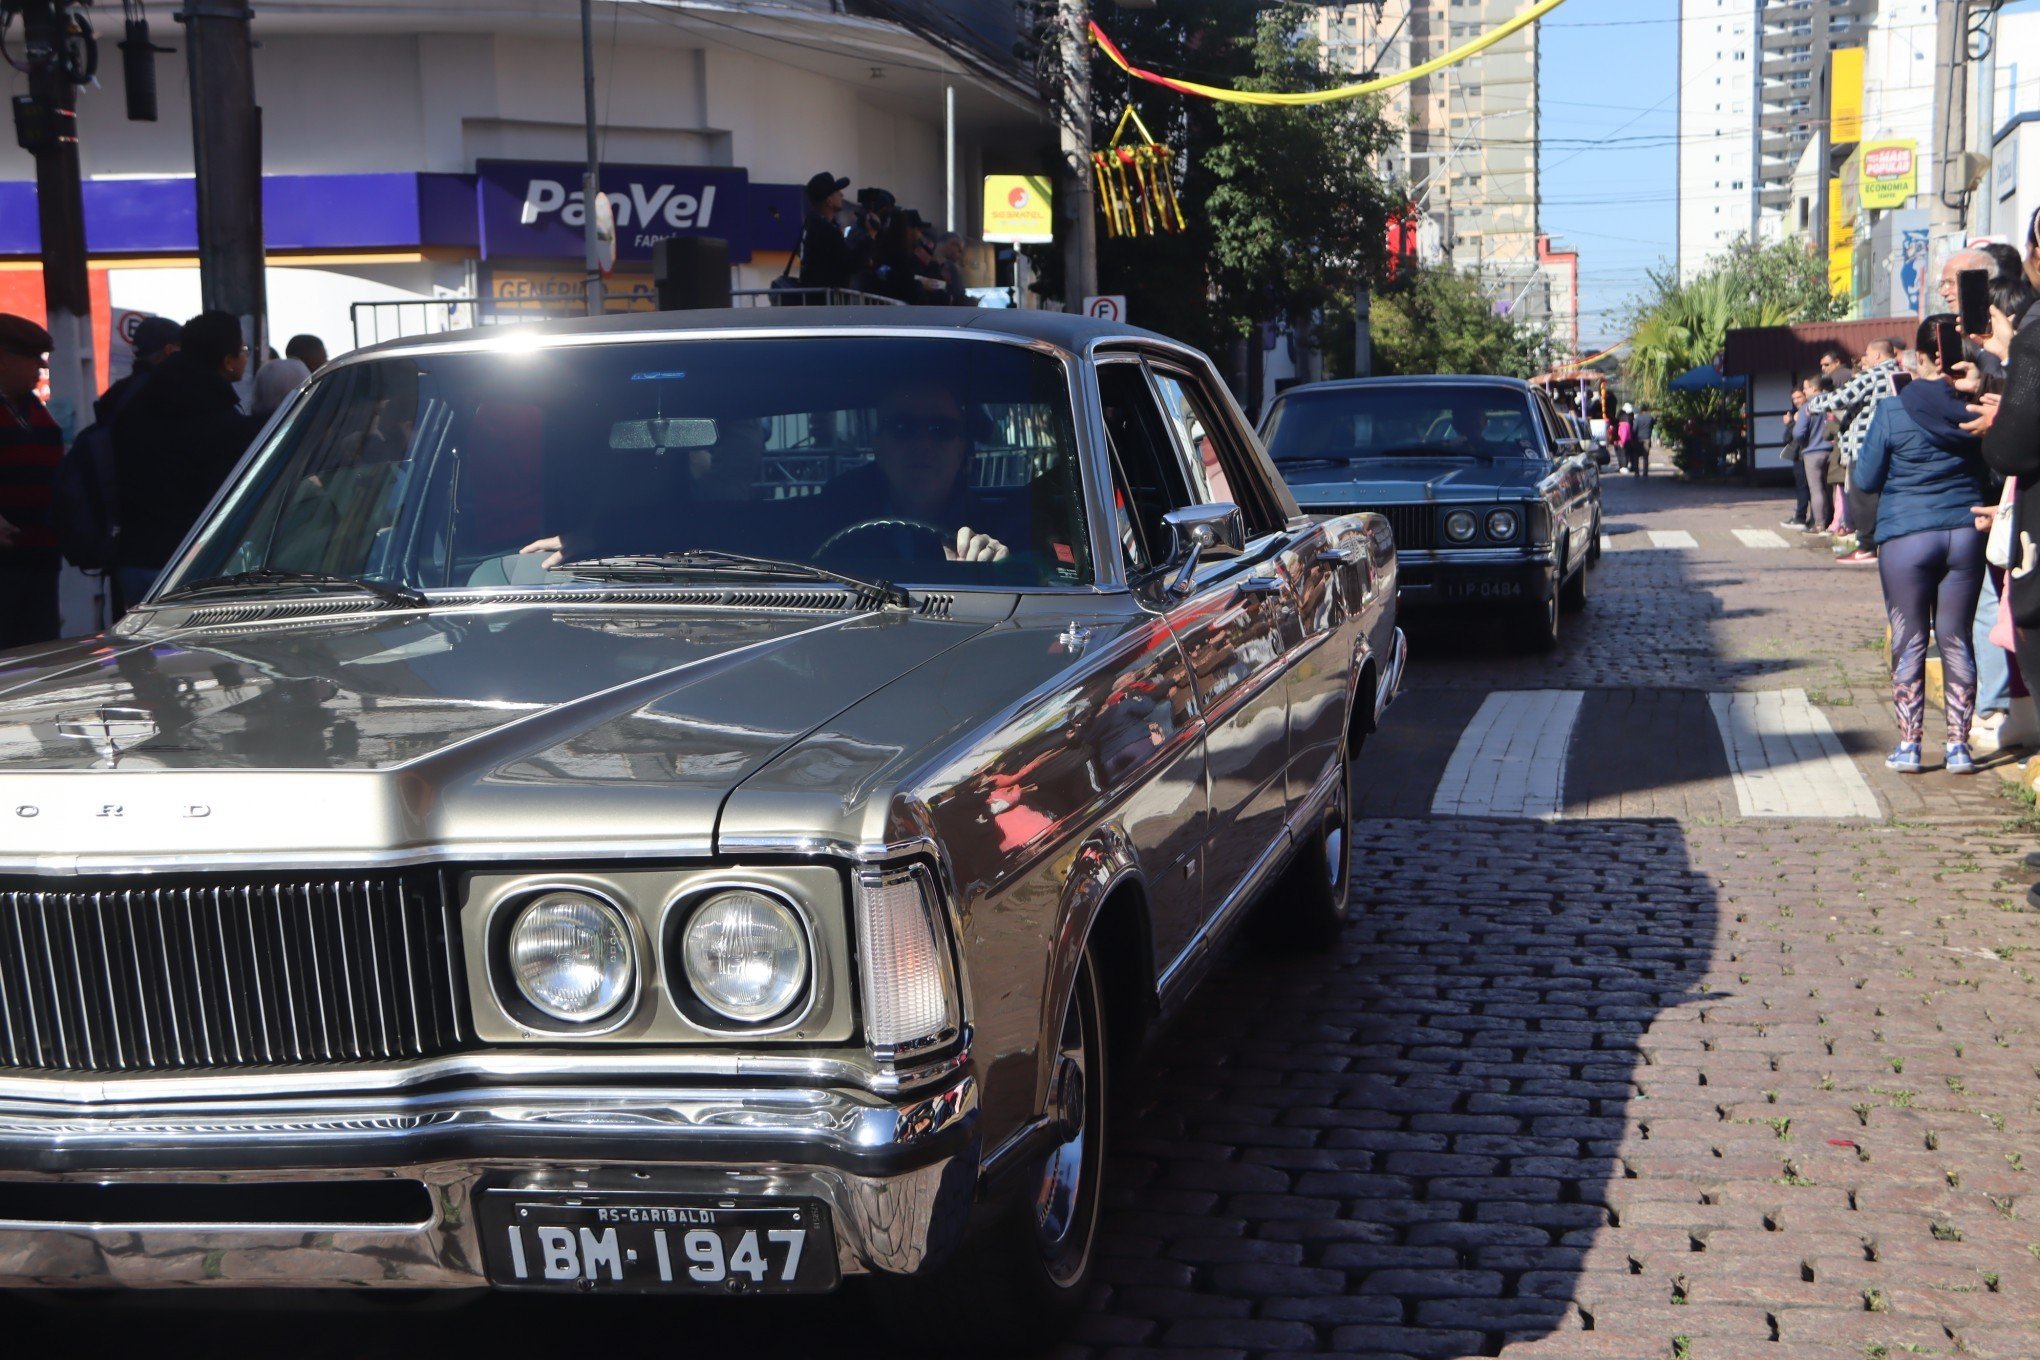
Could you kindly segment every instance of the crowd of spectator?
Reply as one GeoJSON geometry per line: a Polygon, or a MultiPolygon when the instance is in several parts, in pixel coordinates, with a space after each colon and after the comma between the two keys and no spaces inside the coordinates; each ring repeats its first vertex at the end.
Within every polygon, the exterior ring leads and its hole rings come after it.
{"type": "Polygon", "coordinates": [[[914,208],[900,206],[892,192],[874,187],[861,188],[852,200],[844,197],[851,180],[821,171],[805,184],[807,207],[797,249],[798,277],[786,276],[788,299],[818,303],[833,301],[846,293],[865,293],[912,305],[975,306],[977,301],[966,290],[963,272],[964,242],[957,232],[939,232],[914,208]]]}
{"type": "Polygon", "coordinates": [[[1891,637],[1893,700],[1900,737],[1886,764],[1903,774],[1923,770],[1927,657],[1931,639],[1941,652],[1945,722],[1942,768],[1955,775],[1972,772],[1978,755],[2040,743],[2028,678],[2040,680],[2040,496],[2040,238],[2040,214],[2035,214],[2022,252],[2006,245],[1963,250],[1948,261],[1940,282],[1946,310],[1925,317],[1912,336],[1872,341],[1858,361],[1837,347],[1820,356],[1821,376],[1806,381],[1786,416],[1798,498],[1790,526],[1832,538],[1840,561],[1877,566],[1891,637]],[[1964,335],[1956,307],[1959,277],[1966,271],[1987,271],[1991,304],[1988,330],[1964,335]]]}

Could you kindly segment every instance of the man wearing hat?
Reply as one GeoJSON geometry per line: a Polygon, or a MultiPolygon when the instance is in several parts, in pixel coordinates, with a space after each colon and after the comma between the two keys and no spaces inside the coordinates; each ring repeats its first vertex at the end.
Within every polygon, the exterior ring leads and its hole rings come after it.
{"type": "Polygon", "coordinates": [[[813,176],[804,187],[808,210],[803,222],[798,249],[800,260],[800,283],[803,288],[848,289],[856,269],[856,261],[835,216],[843,207],[843,191],[851,181],[822,171],[813,176]]]}
{"type": "Polygon", "coordinates": [[[58,590],[59,556],[50,518],[55,473],[64,451],[62,431],[35,393],[53,340],[45,327],[20,316],[0,312],[0,649],[53,640],[59,633],[58,590]]]}
{"type": "Polygon", "coordinates": [[[176,350],[181,326],[168,317],[146,317],[136,326],[131,344],[133,359],[130,373],[111,385],[95,402],[95,418],[102,422],[111,421],[150,373],[176,350]]]}

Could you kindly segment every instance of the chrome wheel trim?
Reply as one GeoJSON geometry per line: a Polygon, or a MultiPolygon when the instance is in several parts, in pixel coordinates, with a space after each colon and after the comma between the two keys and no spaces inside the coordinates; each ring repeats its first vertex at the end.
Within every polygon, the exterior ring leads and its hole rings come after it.
{"type": "Polygon", "coordinates": [[[1086,964],[1078,978],[1064,1020],[1050,1084],[1048,1114],[1070,1132],[1070,1136],[1047,1155],[1034,1198],[1035,1229],[1045,1268],[1056,1285],[1067,1285],[1082,1275],[1090,1252],[1090,1222],[1095,1216],[1095,1176],[1087,1161],[1090,1149],[1089,1106],[1093,1095],[1083,997],[1092,984],[1086,964]]]}

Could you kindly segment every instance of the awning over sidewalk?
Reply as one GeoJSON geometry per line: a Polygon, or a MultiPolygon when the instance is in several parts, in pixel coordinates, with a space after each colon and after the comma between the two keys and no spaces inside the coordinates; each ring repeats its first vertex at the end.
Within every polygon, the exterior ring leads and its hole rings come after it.
{"type": "Polygon", "coordinates": [[[1712,364],[1702,364],[1690,369],[1671,380],[1667,385],[1673,391],[1696,391],[1729,388],[1741,388],[1740,378],[1726,376],[1712,364]]]}

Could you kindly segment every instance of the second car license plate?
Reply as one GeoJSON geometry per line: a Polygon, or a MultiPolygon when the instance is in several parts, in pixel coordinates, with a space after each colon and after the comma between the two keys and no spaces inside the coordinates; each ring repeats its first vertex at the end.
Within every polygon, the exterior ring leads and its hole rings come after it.
{"type": "Polygon", "coordinates": [[[1523,585],[1520,581],[1506,580],[1460,580],[1445,583],[1443,593],[1446,598],[1458,600],[1512,600],[1521,598],[1524,594],[1523,585]]]}
{"type": "Polygon", "coordinates": [[[483,1195],[477,1214],[491,1283],[502,1287],[637,1292],[732,1293],[823,1292],[839,1283],[827,1208],[815,1200],[741,1200],[649,1194],[555,1194],[495,1191],[483,1195]]]}

